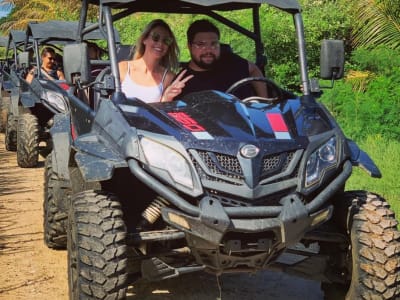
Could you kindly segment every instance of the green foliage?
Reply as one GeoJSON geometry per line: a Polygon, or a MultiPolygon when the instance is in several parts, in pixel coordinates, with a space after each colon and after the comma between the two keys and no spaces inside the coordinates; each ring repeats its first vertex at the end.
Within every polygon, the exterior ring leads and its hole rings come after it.
{"type": "Polygon", "coordinates": [[[346,184],[346,190],[363,189],[368,190],[382,195],[391,204],[392,208],[396,213],[397,218],[400,216],[400,204],[398,200],[400,199],[400,186],[398,182],[398,171],[400,167],[400,143],[395,140],[387,139],[379,135],[370,135],[357,142],[363,151],[367,152],[371,158],[375,161],[382,174],[382,178],[380,179],[370,177],[369,175],[359,168],[354,168],[352,175],[346,184]]]}
{"type": "Polygon", "coordinates": [[[359,48],[353,52],[349,62],[350,63],[349,67],[353,69],[360,70],[368,71],[385,75],[390,75],[395,70],[400,68],[400,50],[393,50],[386,47],[381,46],[373,49],[359,48]]]}
{"type": "Polygon", "coordinates": [[[358,0],[351,3],[352,8],[352,12],[355,16],[352,31],[354,35],[353,40],[354,45],[372,48],[382,45],[392,49],[400,49],[400,8],[398,0],[358,0]]]}
{"type": "Polygon", "coordinates": [[[356,139],[362,139],[371,134],[379,134],[389,139],[400,139],[400,121],[398,117],[400,113],[400,103],[398,97],[400,90],[399,86],[400,82],[399,78],[400,74],[400,69],[396,73],[389,77],[379,76],[372,80],[368,87],[368,90],[364,92],[354,91],[350,83],[342,82],[338,82],[332,90],[326,90],[321,99],[331,111],[346,134],[356,139]]]}
{"type": "Polygon", "coordinates": [[[355,69],[375,73],[369,79],[365,86],[362,90],[354,89],[354,83],[348,79],[336,83],[333,89],[325,91],[321,99],[328,107],[337,119],[346,134],[356,139],[364,139],[366,136],[378,134],[388,139],[400,140],[400,120],[398,117],[400,113],[400,100],[398,96],[400,93],[400,51],[379,48],[372,50],[359,49],[354,51],[349,64],[355,69]]]}
{"type": "MultiPolygon", "coordinates": [[[[298,52],[292,16],[286,13],[282,12],[270,7],[264,6],[261,11],[262,18],[261,23],[264,42],[264,48],[268,59],[268,63],[266,71],[267,76],[271,78],[283,86],[291,90],[299,90],[300,79],[298,65],[298,52]]],[[[344,13],[347,6],[345,1],[330,1],[302,0],[305,35],[307,48],[308,65],[310,72],[310,77],[317,77],[319,73],[319,59],[321,43],[322,39],[339,39],[348,40],[350,36],[350,16],[344,13]]]]}

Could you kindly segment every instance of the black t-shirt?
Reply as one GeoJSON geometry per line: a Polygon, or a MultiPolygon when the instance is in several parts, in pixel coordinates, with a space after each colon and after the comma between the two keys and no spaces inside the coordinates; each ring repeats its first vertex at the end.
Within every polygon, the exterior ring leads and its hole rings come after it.
{"type": "MultiPolygon", "coordinates": [[[[184,97],[187,93],[196,92],[204,90],[218,90],[224,92],[233,84],[238,81],[249,76],[249,68],[248,61],[233,53],[224,53],[220,58],[218,62],[213,69],[205,71],[195,71],[189,68],[187,63],[183,65],[183,69],[187,70],[185,77],[188,75],[193,75],[195,76],[185,83],[185,87],[177,98],[178,99],[184,97]]],[[[233,94],[240,98],[244,98],[254,94],[250,85],[248,84],[242,88],[236,90],[233,94]]]]}

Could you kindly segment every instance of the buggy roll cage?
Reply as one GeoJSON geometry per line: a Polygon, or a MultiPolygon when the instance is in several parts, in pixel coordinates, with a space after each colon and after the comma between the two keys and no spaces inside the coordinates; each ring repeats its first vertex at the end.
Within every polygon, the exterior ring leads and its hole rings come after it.
{"type": "MultiPolygon", "coordinates": [[[[299,60],[301,81],[304,95],[310,95],[310,85],[308,75],[308,69],[307,65],[303,23],[300,6],[297,0],[236,0],[169,0],[82,0],[82,5],[79,22],[78,35],[78,41],[81,42],[83,35],[97,28],[104,26],[109,33],[113,27],[113,22],[137,12],[189,14],[202,14],[210,17],[253,40],[255,44],[256,63],[265,74],[266,57],[264,55],[264,48],[261,37],[260,18],[259,8],[263,4],[267,4],[286,12],[292,14],[296,30],[297,42],[299,54],[299,60]],[[237,10],[252,9],[253,31],[249,30],[219,14],[218,12],[237,10]],[[87,20],[87,16],[89,5],[96,5],[100,7],[99,23],[88,26],[84,26],[87,20]]],[[[108,35],[109,53],[111,64],[111,71],[114,77],[116,91],[121,93],[121,85],[118,79],[119,73],[116,55],[116,48],[113,34],[108,35]]]]}
{"type": "MultiPolygon", "coordinates": [[[[39,47],[45,45],[49,45],[60,50],[56,45],[64,45],[70,43],[76,42],[79,22],[75,21],[69,21],[52,20],[45,22],[29,22],[25,32],[25,41],[24,39],[25,46],[24,50],[26,51],[31,48],[37,53],[35,62],[37,66],[40,66],[40,55],[39,47]]],[[[106,40],[107,36],[101,27],[89,32],[83,36],[83,41],[94,40],[106,40]]],[[[116,44],[120,42],[118,31],[114,31],[115,39],[116,44]]],[[[40,75],[40,68],[37,69],[40,75]]]]}
{"type": "Polygon", "coordinates": [[[24,44],[26,39],[26,35],[25,31],[21,30],[10,30],[8,37],[8,39],[6,51],[6,58],[8,58],[9,52],[10,51],[14,52],[13,53],[13,58],[15,66],[18,66],[18,53],[23,51],[24,44]]]}

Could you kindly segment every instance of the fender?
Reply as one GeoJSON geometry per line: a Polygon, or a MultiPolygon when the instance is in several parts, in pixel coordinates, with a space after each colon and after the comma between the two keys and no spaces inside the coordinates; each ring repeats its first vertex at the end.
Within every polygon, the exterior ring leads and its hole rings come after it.
{"type": "Polygon", "coordinates": [[[126,160],[120,156],[114,151],[98,141],[96,136],[88,134],[77,139],[74,144],[78,151],[75,155],[75,160],[82,175],[86,182],[90,182],[103,181],[112,178],[115,168],[128,167],[126,160]]]}
{"type": "Polygon", "coordinates": [[[382,175],[379,169],[374,162],[369,156],[366,152],[362,151],[359,147],[354,141],[347,139],[347,143],[349,147],[350,151],[350,159],[353,166],[357,166],[361,168],[367,172],[371,177],[377,178],[381,178],[383,176],[382,175]]]}
{"type": "Polygon", "coordinates": [[[52,158],[53,170],[59,177],[59,179],[64,180],[70,180],[68,165],[71,150],[70,127],[70,114],[56,114],[54,117],[54,123],[50,130],[50,134],[53,142],[52,158]]]}
{"type": "Polygon", "coordinates": [[[121,112],[117,109],[111,101],[102,101],[96,116],[92,130],[92,133],[85,134],[80,136],[75,140],[73,146],[76,151],[75,160],[81,173],[83,178],[88,182],[103,181],[112,178],[115,168],[127,168],[128,164],[125,158],[132,157],[139,157],[139,152],[138,139],[136,130],[130,127],[126,120],[120,117],[121,112]],[[119,128],[131,128],[125,131],[119,128]],[[97,137],[104,135],[101,139],[97,137]],[[113,150],[118,148],[120,150],[113,150]]]}
{"type": "Polygon", "coordinates": [[[23,107],[28,108],[34,107],[36,102],[33,98],[30,93],[25,93],[25,92],[21,94],[21,96],[20,100],[23,107]]]}

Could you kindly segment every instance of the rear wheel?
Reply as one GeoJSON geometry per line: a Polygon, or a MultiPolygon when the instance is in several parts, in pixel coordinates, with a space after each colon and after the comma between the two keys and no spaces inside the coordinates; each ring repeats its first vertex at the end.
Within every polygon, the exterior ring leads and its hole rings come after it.
{"type": "MultiPolygon", "coordinates": [[[[400,295],[400,234],[396,227],[398,223],[395,218],[395,214],[390,210],[390,206],[384,199],[377,195],[362,191],[356,191],[354,192],[346,192],[342,203],[351,203],[348,210],[346,227],[349,234],[350,245],[347,254],[347,261],[345,264],[349,275],[348,284],[342,286],[348,288],[345,297],[346,300],[357,299],[380,299],[384,300],[393,299],[399,299],[400,295]]],[[[333,290],[332,286],[325,285],[324,288],[326,299],[339,299],[337,295],[333,298],[332,293],[337,293],[337,288],[333,290]]]]}
{"type": "Polygon", "coordinates": [[[0,132],[4,133],[6,129],[8,110],[9,112],[10,99],[11,98],[7,96],[3,96],[1,100],[0,107],[0,132]]]}
{"type": "Polygon", "coordinates": [[[70,299],[126,299],[127,266],[126,227],[123,220],[121,206],[116,196],[107,193],[92,191],[86,191],[74,195],[71,202],[68,219],[68,270],[70,299]]]}
{"type": "Polygon", "coordinates": [[[66,181],[61,181],[53,170],[52,159],[52,155],[51,153],[46,157],[45,164],[44,201],[43,205],[44,215],[44,239],[45,243],[49,248],[58,249],[66,249],[67,245],[67,219],[68,215],[67,206],[70,200],[69,201],[71,190],[66,181]]]}
{"type": "Polygon", "coordinates": [[[17,161],[19,166],[23,168],[27,168],[36,166],[38,162],[39,154],[39,128],[38,121],[37,117],[29,113],[24,113],[19,116],[18,121],[17,147],[17,161]]]}
{"type": "Polygon", "coordinates": [[[17,149],[17,125],[18,120],[12,113],[8,112],[6,123],[5,138],[5,146],[6,150],[11,151],[16,151],[17,149]]]}

